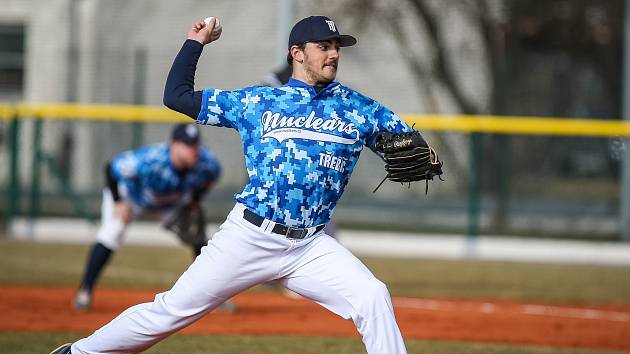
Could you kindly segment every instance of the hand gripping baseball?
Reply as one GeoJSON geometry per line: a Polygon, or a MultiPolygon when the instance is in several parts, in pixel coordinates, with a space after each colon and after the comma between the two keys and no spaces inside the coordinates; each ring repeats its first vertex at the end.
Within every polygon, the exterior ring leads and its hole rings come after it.
{"type": "Polygon", "coordinates": [[[222,27],[217,17],[209,17],[204,20],[195,22],[188,34],[188,39],[192,39],[197,41],[204,45],[210,43],[219,39],[222,33],[222,27]]]}
{"type": "Polygon", "coordinates": [[[426,192],[428,192],[428,181],[433,179],[434,176],[438,176],[441,180],[443,162],[439,160],[437,153],[426,142],[418,131],[403,133],[396,133],[384,132],[379,135],[376,141],[376,150],[382,153],[386,164],[385,168],[387,175],[376,188],[373,193],[379,188],[386,179],[396,182],[407,183],[424,180],[426,183],[426,192]]]}

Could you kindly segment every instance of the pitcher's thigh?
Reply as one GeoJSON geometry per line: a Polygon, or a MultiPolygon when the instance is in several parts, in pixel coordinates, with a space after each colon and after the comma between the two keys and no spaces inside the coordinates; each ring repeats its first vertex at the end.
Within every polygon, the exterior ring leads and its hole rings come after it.
{"type": "Polygon", "coordinates": [[[385,285],[373,275],[371,271],[356,257],[331,237],[318,237],[300,256],[300,262],[290,274],[283,280],[283,284],[288,288],[318,303],[344,318],[354,317],[357,313],[365,311],[365,307],[382,306],[385,311],[391,311],[391,302],[388,291],[385,285]]]}
{"type": "Polygon", "coordinates": [[[266,273],[267,267],[251,267],[255,264],[274,258],[261,249],[252,249],[252,244],[246,240],[246,236],[238,233],[238,229],[224,228],[215,234],[192,264],[181,276],[166,296],[165,302],[182,309],[197,309],[210,306],[214,308],[236,294],[250,287],[268,279],[271,275],[266,273]],[[262,260],[257,259],[259,256],[262,260]]]}

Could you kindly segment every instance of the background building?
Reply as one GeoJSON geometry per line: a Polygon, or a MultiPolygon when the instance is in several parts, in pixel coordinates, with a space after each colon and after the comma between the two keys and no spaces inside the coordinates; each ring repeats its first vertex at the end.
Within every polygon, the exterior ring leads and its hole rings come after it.
{"type": "MultiPolygon", "coordinates": [[[[220,17],[224,30],[221,40],[206,48],[199,63],[196,87],[236,88],[260,83],[266,74],[283,65],[288,28],[298,19],[314,13],[332,16],[344,32],[356,34],[360,45],[343,50],[338,80],[376,99],[400,113],[431,114],[491,114],[591,118],[619,118],[621,97],[621,53],[623,1],[597,2],[543,1],[535,6],[526,1],[374,1],[368,0],[320,1],[218,1],[184,0],[176,3],[160,0],[48,0],[14,1],[0,0],[0,101],[37,103],[64,102],[161,106],[163,86],[170,65],[193,21],[211,15],[220,17]]],[[[377,194],[370,194],[384,174],[380,160],[370,152],[364,153],[336,213],[342,226],[418,230],[465,231],[470,225],[470,188],[479,188],[480,228],[486,232],[619,238],[619,160],[625,145],[619,138],[574,138],[486,135],[478,141],[465,134],[425,132],[445,160],[446,183],[432,184],[428,196],[420,184],[409,189],[388,182],[377,194]],[[480,145],[482,163],[471,164],[472,143],[480,145]],[[478,173],[481,183],[476,187],[468,185],[472,173],[478,173]]],[[[59,120],[43,122],[42,147],[58,164],[61,172],[92,213],[97,213],[98,195],[102,185],[101,164],[116,152],[143,143],[165,140],[170,127],[166,124],[150,124],[59,120]]],[[[204,141],[217,152],[226,169],[212,199],[211,212],[219,220],[231,204],[231,197],[246,181],[238,135],[229,129],[203,129],[204,141]]],[[[23,199],[32,188],[34,121],[24,120],[20,130],[19,161],[23,199]]],[[[74,213],[61,193],[57,178],[44,168],[40,191],[47,196],[40,209],[42,213],[70,216],[74,213]]],[[[7,143],[0,154],[0,170],[9,171],[7,143]]],[[[0,174],[0,190],[7,191],[8,173],[0,174]]],[[[21,213],[29,213],[27,199],[21,200],[21,213]]]]}

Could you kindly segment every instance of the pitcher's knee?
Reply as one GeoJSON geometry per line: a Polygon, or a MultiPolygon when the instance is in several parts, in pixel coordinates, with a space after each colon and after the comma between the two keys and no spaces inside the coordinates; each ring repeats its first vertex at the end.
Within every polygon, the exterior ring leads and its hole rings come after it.
{"type": "Polygon", "coordinates": [[[153,303],[148,304],[151,316],[155,321],[152,321],[151,325],[155,331],[159,333],[166,332],[170,332],[174,329],[182,328],[193,322],[203,313],[203,309],[192,308],[186,308],[184,309],[173,306],[166,301],[165,298],[166,293],[162,293],[157,295],[153,303]]]}
{"type": "Polygon", "coordinates": [[[366,315],[367,313],[382,312],[391,310],[391,300],[389,292],[386,285],[378,279],[374,278],[361,289],[361,303],[358,310],[366,315]]]}

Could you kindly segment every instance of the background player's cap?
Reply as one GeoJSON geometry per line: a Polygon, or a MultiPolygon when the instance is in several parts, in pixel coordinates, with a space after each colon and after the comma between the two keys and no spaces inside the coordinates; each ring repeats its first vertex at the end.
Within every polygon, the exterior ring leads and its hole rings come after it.
{"type": "Polygon", "coordinates": [[[330,18],[323,16],[311,16],[301,20],[295,24],[290,33],[288,44],[289,49],[294,45],[300,45],[309,42],[322,41],[334,38],[339,38],[341,48],[351,46],[357,43],[356,38],[350,35],[341,35],[336,25],[330,18]]]}
{"type": "Polygon", "coordinates": [[[200,133],[199,129],[196,124],[180,123],[175,126],[172,133],[172,141],[177,141],[182,142],[189,145],[194,145],[200,143],[200,133]]]}

